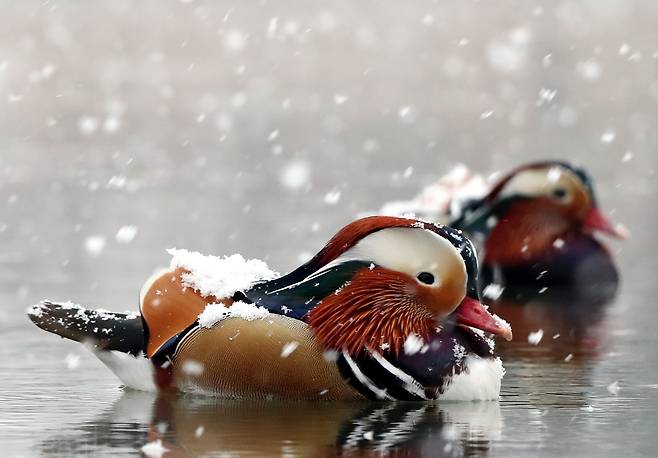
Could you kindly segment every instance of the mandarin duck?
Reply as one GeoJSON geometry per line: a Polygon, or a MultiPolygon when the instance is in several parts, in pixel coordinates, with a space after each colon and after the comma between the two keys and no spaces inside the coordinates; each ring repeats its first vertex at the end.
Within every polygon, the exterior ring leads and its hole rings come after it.
{"type": "Polygon", "coordinates": [[[476,244],[482,260],[482,280],[484,284],[536,285],[538,290],[545,286],[592,285],[617,285],[618,275],[608,249],[594,237],[593,233],[598,231],[617,238],[626,238],[629,233],[621,226],[613,226],[598,207],[591,178],[584,170],[560,161],[545,161],[523,165],[513,170],[489,186],[483,178],[460,166],[431,186],[410,202],[392,202],[382,208],[381,214],[396,214],[414,213],[433,221],[441,221],[468,234],[476,244]]]}
{"type": "Polygon", "coordinates": [[[456,229],[406,218],[376,216],[360,219],[344,227],[311,260],[286,275],[278,277],[259,260],[246,261],[238,255],[221,259],[183,251],[172,251],[174,258],[170,270],[152,277],[142,288],[139,313],[125,314],[85,309],[69,303],[42,302],[28,312],[30,319],[42,329],[76,341],[88,343],[97,356],[129,387],[147,390],[198,392],[230,398],[252,399],[337,400],[357,399],[408,400],[443,399],[497,399],[504,370],[500,359],[494,355],[491,334],[511,339],[511,327],[480,305],[477,286],[478,262],[471,242],[456,229]]]}

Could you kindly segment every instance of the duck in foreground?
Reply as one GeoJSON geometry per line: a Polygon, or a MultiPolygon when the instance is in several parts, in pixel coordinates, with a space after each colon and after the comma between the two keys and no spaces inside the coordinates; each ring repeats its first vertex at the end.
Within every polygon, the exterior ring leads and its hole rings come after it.
{"type": "Polygon", "coordinates": [[[453,227],[464,230],[478,245],[481,256],[485,283],[560,285],[591,283],[617,283],[618,275],[608,249],[593,236],[596,231],[617,238],[627,238],[628,232],[622,227],[613,225],[598,207],[591,178],[584,170],[562,161],[543,161],[520,166],[498,180],[491,186],[487,186],[483,177],[472,174],[462,167],[442,179],[410,203],[393,203],[384,207],[381,213],[400,213],[408,210],[433,220],[442,220],[453,227]]]}
{"type": "Polygon", "coordinates": [[[367,399],[402,400],[455,399],[473,400],[498,398],[504,368],[494,353],[491,333],[511,340],[511,327],[480,305],[476,284],[478,269],[474,247],[457,229],[398,217],[369,217],[352,222],[337,233],[313,259],[285,276],[277,276],[261,261],[244,259],[237,255],[221,259],[173,249],[172,269],[150,279],[141,291],[140,313],[126,314],[87,309],[68,303],[42,302],[27,312],[37,326],[66,338],[87,343],[95,353],[128,387],[149,390],[202,392],[231,398],[317,400],[367,399]]]}

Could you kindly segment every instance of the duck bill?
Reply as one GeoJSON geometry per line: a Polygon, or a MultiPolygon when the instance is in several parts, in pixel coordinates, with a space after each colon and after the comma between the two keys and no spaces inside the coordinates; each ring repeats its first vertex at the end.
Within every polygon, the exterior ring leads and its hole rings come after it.
{"type": "Polygon", "coordinates": [[[629,237],[628,231],[624,228],[620,226],[614,226],[604,214],[597,208],[593,207],[586,216],[583,222],[584,229],[591,232],[599,231],[620,239],[625,239],[629,237]]]}
{"type": "Polygon", "coordinates": [[[487,309],[478,301],[467,296],[455,311],[456,319],[457,324],[468,326],[502,337],[508,341],[512,339],[512,331],[510,325],[501,319],[487,311],[487,309]]]}

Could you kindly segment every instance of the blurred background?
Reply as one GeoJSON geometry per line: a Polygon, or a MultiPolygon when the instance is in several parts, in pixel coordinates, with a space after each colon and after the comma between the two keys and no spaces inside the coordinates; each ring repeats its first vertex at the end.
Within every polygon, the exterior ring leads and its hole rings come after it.
{"type": "MultiPolygon", "coordinates": [[[[534,159],[559,158],[581,164],[593,174],[602,209],[631,228],[632,241],[611,245],[624,279],[617,315],[636,334],[653,329],[656,262],[658,134],[658,6],[654,0],[466,1],[253,1],[1,1],[0,34],[0,333],[9,344],[0,356],[8,377],[50,364],[46,377],[65,366],[62,359],[73,346],[59,346],[53,363],[37,363],[43,346],[54,342],[27,323],[23,309],[42,298],[65,299],[115,310],[136,309],[139,287],[155,268],[169,263],[165,248],[178,247],[216,254],[235,253],[266,259],[274,270],[287,271],[314,254],[334,232],[360,212],[379,208],[387,200],[409,198],[460,162],[488,175],[534,159]],[[647,313],[625,314],[638,301],[647,313]]],[[[25,451],[30,442],[19,419],[13,422],[15,451],[25,451]]],[[[109,376],[90,356],[82,356],[87,376],[95,380],[109,376]]],[[[24,389],[17,380],[6,396],[24,389]]]]}

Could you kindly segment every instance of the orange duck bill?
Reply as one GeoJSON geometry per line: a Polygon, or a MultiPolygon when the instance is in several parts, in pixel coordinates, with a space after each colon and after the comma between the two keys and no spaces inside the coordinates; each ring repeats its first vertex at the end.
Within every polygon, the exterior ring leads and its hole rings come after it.
{"type": "Polygon", "coordinates": [[[583,222],[583,227],[590,232],[600,231],[619,239],[627,239],[630,235],[628,230],[624,227],[620,225],[614,226],[609,220],[598,208],[593,207],[586,216],[583,222]]]}
{"type": "Polygon", "coordinates": [[[509,324],[503,320],[487,311],[487,309],[478,301],[469,297],[465,297],[454,313],[456,317],[457,324],[472,327],[502,337],[508,341],[512,339],[512,330],[509,324]]]}

